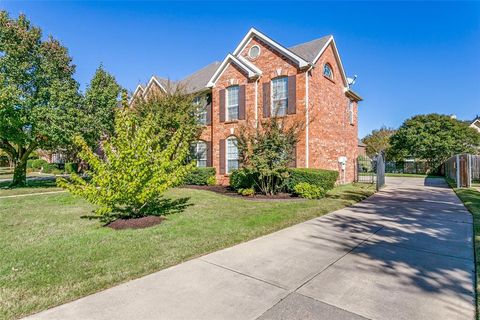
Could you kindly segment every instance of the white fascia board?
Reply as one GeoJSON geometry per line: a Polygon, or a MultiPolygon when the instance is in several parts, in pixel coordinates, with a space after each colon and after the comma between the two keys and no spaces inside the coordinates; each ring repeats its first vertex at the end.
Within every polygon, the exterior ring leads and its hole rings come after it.
{"type": "Polygon", "coordinates": [[[249,42],[254,35],[264,42],[270,45],[281,53],[288,57],[298,64],[300,68],[308,67],[309,63],[294,53],[278,43],[262,33],[254,28],[251,28],[239,44],[235,50],[233,54],[237,57],[249,42]]]}
{"type": "Polygon", "coordinates": [[[153,82],[157,83],[160,88],[166,93],[167,91],[155,77],[156,76],[152,76],[150,80],[145,89],[145,93],[147,93],[147,92],[151,86],[153,82]]]}
{"type": "Polygon", "coordinates": [[[261,75],[262,73],[262,72],[259,68],[249,61],[243,57],[241,56],[236,57],[244,64],[258,75],[261,75]]]}
{"type": "Polygon", "coordinates": [[[341,73],[344,84],[348,90],[349,86],[345,72],[343,66],[337,47],[334,39],[332,35],[317,55],[313,61],[313,65],[315,65],[321,56],[328,47],[331,43],[332,44],[335,56],[338,64],[340,68],[341,73]]]}
{"type": "Polygon", "coordinates": [[[253,65],[254,69],[251,68],[251,67],[232,55],[233,54],[228,54],[214,74],[209,81],[207,85],[207,87],[213,87],[218,79],[224,71],[228,65],[229,64],[233,62],[234,63],[248,74],[248,78],[253,78],[258,76],[262,74],[261,73],[261,71],[253,65]],[[256,68],[260,73],[255,70],[256,68]]]}

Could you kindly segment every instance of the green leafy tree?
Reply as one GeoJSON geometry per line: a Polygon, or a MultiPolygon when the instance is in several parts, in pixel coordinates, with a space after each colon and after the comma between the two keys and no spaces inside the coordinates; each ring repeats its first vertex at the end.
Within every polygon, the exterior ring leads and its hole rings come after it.
{"type": "Polygon", "coordinates": [[[114,131],[115,112],[118,107],[118,100],[121,90],[121,88],[112,75],[105,71],[102,65],[98,67],[85,93],[84,104],[83,108],[84,112],[82,131],[82,135],[89,146],[93,148],[98,147],[100,141],[113,135],[114,131]]]}
{"type": "Polygon", "coordinates": [[[478,152],[480,145],[480,135],[475,129],[471,128],[465,123],[446,115],[434,114],[428,114],[426,115],[418,115],[406,120],[395,134],[390,138],[391,148],[391,152],[397,160],[401,160],[407,157],[412,157],[426,160],[430,168],[435,169],[439,167],[444,161],[454,154],[463,153],[473,153],[478,152]]]}
{"type": "Polygon", "coordinates": [[[288,170],[294,160],[294,149],[298,139],[298,134],[302,126],[299,122],[289,126],[286,125],[284,120],[273,117],[268,120],[262,122],[260,126],[254,130],[250,130],[251,126],[246,126],[240,130],[240,135],[238,138],[238,146],[240,154],[240,161],[242,165],[241,171],[252,178],[256,187],[264,194],[271,195],[278,193],[284,187],[284,183],[289,175],[288,170]]]}
{"type": "MultiPolygon", "coordinates": [[[[115,135],[103,144],[104,148],[104,160],[100,159],[87,144],[83,138],[77,137],[74,142],[81,148],[79,155],[90,167],[86,174],[90,179],[86,180],[76,174],[72,174],[70,182],[61,178],[58,184],[72,193],[81,196],[98,207],[95,211],[97,217],[106,222],[119,218],[136,218],[151,215],[161,215],[167,212],[166,200],[162,196],[168,188],[181,184],[186,176],[194,167],[194,163],[187,161],[190,151],[190,142],[194,137],[194,131],[187,124],[178,126],[175,130],[170,131],[164,128],[158,129],[157,116],[153,113],[144,113],[141,118],[136,111],[128,108],[123,108],[117,112],[114,131],[115,135]]],[[[170,102],[170,96],[163,99],[170,102]]]]}
{"type": "Polygon", "coordinates": [[[379,129],[376,129],[362,139],[362,142],[366,144],[366,151],[368,156],[371,157],[381,152],[381,151],[385,151],[388,159],[388,155],[390,147],[390,137],[394,134],[396,130],[384,126],[379,129]]]}
{"type": "Polygon", "coordinates": [[[29,155],[38,148],[46,150],[54,150],[63,145],[68,145],[76,129],[79,101],[78,84],[73,78],[75,68],[67,51],[59,42],[51,37],[43,42],[40,28],[33,26],[23,14],[16,19],[11,19],[5,11],[0,11],[0,148],[6,152],[12,160],[15,168],[11,187],[22,186],[26,184],[26,166],[29,155]]]}

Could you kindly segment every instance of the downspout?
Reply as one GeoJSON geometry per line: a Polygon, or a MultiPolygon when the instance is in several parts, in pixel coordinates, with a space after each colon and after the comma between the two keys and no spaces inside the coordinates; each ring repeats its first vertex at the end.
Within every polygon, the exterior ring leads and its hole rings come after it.
{"type": "Polygon", "coordinates": [[[258,77],[255,82],[255,128],[258,128],[258,83],[260,79],[260,77],[258,77]]]}
{"type": "Polygon", "coordinates": [[[305,143],[306,148],[305,149],[305,167],[309,169],[309,72],[313,69],[314,65],[310,65],[310,67],[306,70],[305,75],[306,73],[306,94],[305,98],[306,114],[306,123],[305,128],[306,132],[305,143]]]}

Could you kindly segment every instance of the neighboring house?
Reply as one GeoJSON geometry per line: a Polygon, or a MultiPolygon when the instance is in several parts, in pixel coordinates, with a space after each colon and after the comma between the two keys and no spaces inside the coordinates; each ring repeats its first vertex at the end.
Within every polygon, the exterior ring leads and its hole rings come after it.
{"type": "Polygon", "coordinates": [[[480,117],[478,116],[470,123],[470,127],[474,128],[475,129],[479,132],[480,132],[480,117]]]}
{"type": "Polygon", "coordinates": [[[139,98],[147,98],[153,92],[165,92],[179,84],[189,93],[197,94],[196,101],[199,105],[199,120],[205,127],[196,146],[197,166],[212,166],[216,168],[218,182],[224,184],[228,183],[228,175],[239,166],[238,157],[237,136],[243,125],[257,126],[259,122],[273,116],[285,117],[286,121],[304,123],[305,129],[300,136],[296,147],[295,162],[296,167],[332,169],[340,171],[340,182],[350,182],[354,180],[358,147],[358,118],[357,105],[362,99],[350,88],[334,39],[331,35],[288,48],[283,46],[252,27],[233,52],[228,54],[221,63],[215,62],[178,82],[170,82],[154,75],[146,86],[139,85],[132,96],[132,104],[139,98]]]}

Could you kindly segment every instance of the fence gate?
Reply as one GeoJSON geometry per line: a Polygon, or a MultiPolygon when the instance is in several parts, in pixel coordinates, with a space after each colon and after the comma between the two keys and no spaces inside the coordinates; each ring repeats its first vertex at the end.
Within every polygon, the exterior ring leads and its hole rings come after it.
{"type": "Polygon", "coordinates": [[[383,152],[382,152],[376,156],[372,159],[368,157],[363,156],[359,156],[357,159],[356,182],[365,183],[376,183],[377,190],[385,185],[385,160],[383,152]]]}
{"type": "Polygon", "coordinates": [[[383,152],[382,152],[377,156],[376,161],[376,189],[378,190],[383,187],[384,187],[385,183],[385,157],[383,152]]]}

